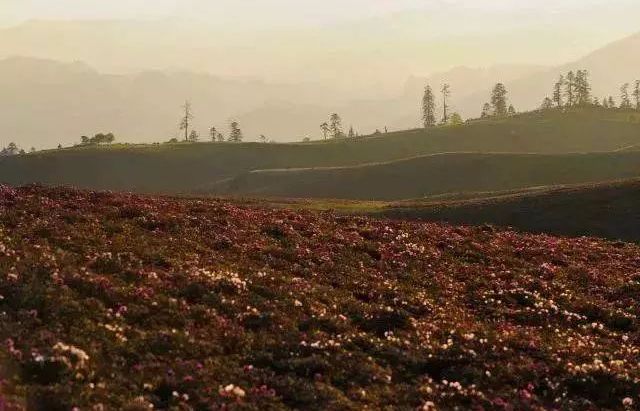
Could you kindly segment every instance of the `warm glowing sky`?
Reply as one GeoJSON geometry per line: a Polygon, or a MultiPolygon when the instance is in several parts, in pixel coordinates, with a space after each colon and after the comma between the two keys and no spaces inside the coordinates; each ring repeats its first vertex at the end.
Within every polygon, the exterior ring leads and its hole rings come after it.
{"type": "MultiPolygon", "coordinates": [[[[107,0],[0,0],[0,24],[10,24],[29,19],[40,18],[62,18],[66,19],[87,18],[149,18],[173,16],[210,18],[223,15],[242,20],[246,24],[264,25],[297,22],[319,22],[324,23],[408,10],[432,10],[446,8],[475,8],[479,10],[495,12],[510,12],[525,9],[555,13],[572,10],[586,11],[594,6],[605,5],[608,9],[617,10],[622,20],[630,12],[640,16],[640,3],[636,0],[303,0],[107,0]]],[[[584,21],[585,25],[603,23],[596,19],[597,15],[590,20],[584,21]]]]}
{"type": "MultiPolygon", "coordinates": [[[[225,122],[229,116],[241,116],[244,126],[264,131],[270,120],[275,126],[268,133],[288,137],[317,132],[315,108],[324,113],[341,106],[346,116],[363,128],[376,129],[378,121],[360,101],[386,102],[402,96],[408,104],[393,114],[381,103],[390,124],[414,125],[418,118],[413,116],[425,78],[436,73],[434,81],[458,82],[452,104],[463,113],[476,114],[482,102],[472,100],[465,106],[463,95],[484,94],[490,83],[539,70],[551,70],[577,61],[601,48],[639,31],[640,0],[0,0],[0,61],[15,55],[69,62],[80,61],[103,73],[139,73],[150,69],[210,73],[226,80],[241,78],[262,79],[269,85],[256,95],[237,89],[237,83],[206,82],[207,87],[215,84],[215,90],[202,86],[183,96],[174,83],[138,94],[135,99],[145,110],[161,101],[171,113],[177,101],[188,99],[218,115],[217,122],[225,122]],[[280,131],[279,106],[295,103],[296,130],[280,131]],[[459,66],[492,68],[486,72],[461,69],[449,70],[459,66]]],[[[617,50],[613,57],[576,68],[589,68],[597,80],[597,94],[616,93],[621,81],[631,81],[637,74],[637,48],[617,50]]],[[[172,135],[176,124],[172,118],[159,128],[122,121],[120,127],[98,115],[94,123],[130,137],[172,135]]],[[[31,121],[16,121],[11,109],[1,111],[16,127],[3,127],[4,132],[40,147],[42,132],[25,130],[31,121]]],[[[518,107],[535,107],[547,91],[534,88],[520,90],[518,107]]],[[[48,129],[68,130],[69,121],[58,121],[57,113],[48,129]]],[[[147,73],[141,79],[155,85],[156,73],[147,73]]],[[[31,92],[41,101],[39,88],[31,92]]],[[[47,144],[55,144],[60,137],[53,137],[47,144]]],[[[80,135],[81,130],[73,130],[68,135],[80,135]]],[[[32,118],[27,108],[24,119],[32,118]]],[[[16,77],[23,75],[18,67],[16,77]]],[[[148,117],[156,119],[155,111],[148,117]]]]}
{"type": "Polygon", "coordinates": [[[0,51],[0,57],[15,54],[66,60],[82,60],[103,70],[119,70],[175,67],[211,72],[225,76],[236,75],[254,76],[276,81],[318,81],[342,78],[349,84],[360,79],[366,89],[376,83],[399,84],[411,74],[421,75],[456,66],[488,66],[505,63],[559,65],[579,58],[609,43],[639,31],[640,0],[0,0],[0,25],[11,26],[30,20],[77,20],[98,19],[153,20],[155,29],[135,23],[129,25],[127,31],[72,32],[56,35],[55,28],[40,30],[40,38],[18,32],[6,35],[0,51]],[[181,26],[199,30],[195,37],[181,37],[181,26]],[[166,49],[166,44],[184,44],[189,47],[166,49]],[[110,49],[108,59],[100,51],[110,49]]]}

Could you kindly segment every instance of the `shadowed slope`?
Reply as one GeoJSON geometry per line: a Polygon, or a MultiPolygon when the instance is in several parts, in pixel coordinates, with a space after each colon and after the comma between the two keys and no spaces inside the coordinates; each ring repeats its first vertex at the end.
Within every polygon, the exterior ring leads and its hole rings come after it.
{"type": "Polygon", "coordinates": [[[640,242],[640,179],[622,182],[562,188],[548,189],[540,192],[513,194],[484,199],[455,202],[438,202],[429,204],[411,203],[391,205],[379,214],[396,218],[421,219],[435,221],[446,221],[451,223],[479,225],[487,223],[502,226],[509,226],[523,231],[571,236],[589,235],[622,240],[640,242]]]}
{"type": "Polygon", "coordinates": [[[227,194],[271,197],[326,198],[372,200],[397,200],[457,192],[495,191],[521,189],[529,187],[564,184],[571,184],[614,180],[640,176],[640,152],[619,152],[613,153],[571,154],[554,155],[528,154],[456,153],[432,155],[391,162],[349,167],[290,170],[269,170],[252,172],[220,185],[221,192],[227,194]]]}
{"type": "MultiPolygon", "coordinates": [[[[610,151],[640,144],[640,114],[631,112],[596,110],[582,110],[569,113],[548,112],[529,113],[506,119],[477,121],[458,127],[443,127],[430,130],[413,130],[363,138],[303,144],[228,144],[210,143],[151,146],[121,146],[98,148],[92,147],[58,150],[0,159],[0,182],[18,185],[36,182],[51,184],[68,184],[88,188],[127,190],[146,192],[184,193],[193,192],[217,193],[220,188],[219,182],[237,177],[253,170],[319,167],[352,166],[375,162],[394,161],[416,156],[448,152],[496,152],[556,154],[560,153],[610,151]]],[[[419,188],[410,197],[420,196],[429,192],[419,188]]],[[[458,173],[453,164],[448,174],[454,175],[458,173]]],[[[566,182],[577,182],[586,180],[574,179],[566,182]]],[[[415,174],[423,177],[428,178],[426,174],[415,174]]],[[[310,193],[315,197],[321,193],[310,193]]]]}

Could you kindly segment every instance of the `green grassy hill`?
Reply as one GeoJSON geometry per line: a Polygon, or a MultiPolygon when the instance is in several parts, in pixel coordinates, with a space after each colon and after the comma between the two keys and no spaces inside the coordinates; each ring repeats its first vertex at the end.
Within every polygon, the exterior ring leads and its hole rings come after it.
{"type": "Polygon", "coordinates": [[[397,200],[449,193],[523,189],[528,187],[608,181],[640,176],[640,152],[613,152],[609,153],[568,154],[530,154],[456,153],[431,155],[391,162],[349,167],[309,169],[255,171],[220,185],[219,193],[266,197],[326,198],[372,200],[397,200]]]}
{"type": "Polygon", "coordinates": [[[444,221],[456,224],[480,225],[485,223],[512,227],[522,231],[572,236],[588,235],[628,241],[640,242],[640,215],[637,208],[640,203],[640,180],[634,180],[602,184],[553,188],[528,192],[498,195],[481,199],[458,201],[432,201],[399,203],[378,207],[373,213],[395,218],[421,219],[433,221],[444,221]]]}
{"type": "MultiPolygon", "coordinates": [[[[640,114],[631,112],[596,110],[582,110],[569,113],[547,112],[526,113],[509,119],[477,121],[458,127],[444,127],[431,130],[415,130],[357,139],[301,144],[215,144],[211,143],[137,146],[88,147],[49,151],[23,156],[0,158],[0,182],[17,185],[36,182],[50,184],[66,184],[89,188],[174,193],[204,192],[215,193],[222,181],[236,178],[254,170],[317,167],[353,166],[370,163],[396,161],[416,156],[450,152],[495,152],[555,154],[577,152],[596,152],[613,151],[640,144],[640,114]]],[[[459,173],[453,167],[448,174],[459,173]]],[[[426,194],[418,189],[418,195],[426,194]]]]}

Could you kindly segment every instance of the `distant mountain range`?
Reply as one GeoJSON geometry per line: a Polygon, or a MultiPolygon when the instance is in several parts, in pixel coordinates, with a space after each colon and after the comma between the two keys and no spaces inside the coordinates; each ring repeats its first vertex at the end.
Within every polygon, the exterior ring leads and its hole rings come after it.
{"type": "MultiPolygon", "coordinates": [[[[14,140],[22,146],[52,147],[60,143],[65,145],[78,141],[81,135],[105,131],[113,131],[120,140],[140,142],[165,141],[178,136],[177,127],[185,99],[192,101],[195,117],[194,127],[206,138],[210,127],[214,125],[224,132],[231,118],[238,118],[245,128],[246,136],[255,138],[258,134],[267,133],[258,128],[263,121],[256,121],[256,125],[243,124],[242,110],[271,105],[275,101],[305,101],[305,95],[316,95],[317,89],[308,84],[294,85],[267,84],[258,80],[224,79],[210,75],[188,72],[147,71],[136,74],[110,75],[100,73],[82,63],[64,63],[48,60],[17,57],[0,61],[0,143],[14,140]]],[[[295,118],[293,127],[282,131],[286,138],[300,137],[303,132],[295,133],[295,118]]]]}
{"type": "MultiPolygon", "coordinates": [[[[319,125],[334,110],[342,114],[347,129],[352,124],[360,133],[372,133],[375,129],[415,127],[419,123],[420,79],[410,79],[404,94],[398,98],[385,100],[357,100],[336,103],[329,89],[311,83],[291,84],[269,84],[258,80],[222,78],[203,73],[167,71],[146,71],[135,74],[103,74],[81,62],[66,63],[50,60],[21,57],[0,60],[0,144],[15,141],[24,147],[49,147],[77,142],[81,135],[107,131],[114,132],[120,141],[141,142],[166,141],[179,136],[177,126],[185,99],[189,99],[193,105],[195,117],[194,128],[200,132],[203,139],[208,139],[208,130],[212,125],[225,132],[231,119],[239,121],[248,140],[255,140],[261,134],[278,141],[300,140],[304,137],[319,138],[319,125]],[[393,119],[409,117],[410,121],[398,122],[393,119]]],[[[469,90],[489,85],[489,71],[497,77],[517,78],[520,72],[533,73],[536,68],[501,66],[490,70],[454,69],[449,76],[440,73],[437,78],[450,78],[453,84],[477,84],[469,90]]]]}
{"type": "Polygon", "coordinates": [[[339,112],[343,116],[345,129],[352,125],[363,135],[387,127],[392,130],[420,127],[420,98],[425,83],[437,89],[444,82],[451,83],[453,91],[452,106],[465,117],[477,117],[493,84],[498,81],[506,83],[510,98],[518,110],[528,110],[537,107],[543,98],[551,93],[551,88],[558,75],[568,70],[582,68],[590,71],[595,96],[617,95],[620,84],[640,78],[640,34],[636,34],[606,46],[574,62],[553,68],[533,65],[500,65],[484,69],[459,67],[427,77],[412,77],[407,80],[404,88],[396,98],[349,98],[332,90],[323,83],[274,84],[248,78],[224,78],[204,73],[170,70],[143,71],[132,74],[105,74],[81,62],[70,63],[26,57],[11,57],[0,61],[0,146],[14,140],[22,147],[52,147],[60,143],[65,145],[78,141],[81,135],[110,131],[121,141],[141,142],[162,141],[178,136],[177,126],[180,115],[180,107],[186,98],[192,101],[196,117],[194,125],[205,140],[212,124],[224,131],[231,119],[239,120],[247,140],[254,140],[262,134],[275,141],[288,141],[320,137],[318,126],[332,112],[339,112]]]}
{"type": "MultiPolygon", "coordinates": [[[[564,65],[540,71],[531,75],[512,80],[504,80],[510,93],[509,97],[517,108],[524,110],[528,110],[538,107],[545,96],[551,96],[553,84],[557,81],[559,75],[572,70],[585,69],[589,71],[593,94],[601,99],[606,96],[612,96],[619,103],[619,89],[622,84],[640,79],[640,33],[633,35],[610,44],[593,52],[582,58],[564,65]]],[[[486,89],[469,96],[459,103],[465,113],[469,111],[477,115],[483,103],[487,101],[490,89],[486,89]]]]}

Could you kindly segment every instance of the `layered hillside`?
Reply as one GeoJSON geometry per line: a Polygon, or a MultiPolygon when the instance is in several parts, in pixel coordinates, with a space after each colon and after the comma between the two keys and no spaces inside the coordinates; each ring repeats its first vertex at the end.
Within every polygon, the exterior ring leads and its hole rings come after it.
{"type": "MultiPolygon", "coordinates": [[[[640,113],[614,110],[579,110],[570,113],[548,112],[529,113],[505,119],[476,121],[457,127],[441,127],[430,130],[414,130],[353,139],[344,139],[304,144],[251,144],[213,143],[100,147],[84,147],[51,151],[0,159],[0,182],[17,185],[32,183],[65,184],[87,188],[172,193],[252,194],[257,192],[251,181],[255,178],[267,178],[259,173],[246,174],[258,170],[280,170],[280,174],[268,174],[277,177],[276,184],[298,178],[298,171],[284,171],[293,168],[344,167],[398,161],[400,176],[403,166],[413,162],[401,161],[409,158],[441,153],[526,153],[557,154],[612,151],[640,144],[640,113]]],[[[417,184],[414,192],[404,198],[420,196],[429,193],[418,185],[427,183],[431,177],[425,172],[410,180],[417,184]]],[[[314,197],[333,193],[299,192],[281,189],[283,195],[302,195],[314,197]]],[[[389,166],[375,164],[371,167],[340,171],[350,175],[389,166]]],[[[458,170],[454,161],[447,175],[467,179],[464,170],[458,170]]],[[[580,178],[569,170],[565,182],[593,181],[580,178]]],[[[324,177],[327,172],[322,170],[306,170],[305,175],[324,177]]],[[[468,169],[471,174],[481,173],[484,169],[468,169]]],[[[375,193],[364,193],[366,198],[377,198],[375,193]]],[[[609,176],[594,175],[595,181],[609,176]]],[[[488,186],[488,191],[501,188],[488,186]]],[[[372,182],[368,174],[364,179],[372,182]]],[[[625,177],[619,174],[615,178],[625,177]]]]}
{"type": "Polygon", "coordinates": [[[449,222],[455,224],[469,224],[476,225],[489,224],[512,227],[522,231],[570,236],[590,235],[612,239],[640,242],[640,216],[637,210],[640,199],[640,180],[636,180],[569,187],[547,188],[529,192],[502,194],[485,194],[486,198],[458,201],[436,201],[409,202],[392,205],[379,212],[387,217],[418,219],[449,222]]]}
{"type": "Polygon", "coordinates": [[[525,189],[531,187],[609,181],[632,178],[640,176],[640,152],[633,151],[610,153],[544,155],[540,154],[458,153],[430,155],[390,162],[367,164],[362,166],[255,171],[221,184],[217,188],[221,193],[257,197],[327,198],[334,199],[380,200],[400,200],[452,193],[478,192],[525,189]]]}
{"type": "Polygon", "coordinates": [[[0,338],[5,342],[0,353],[0,403],[7,409],[63,410],[78,409],[329,409],[624,409],[640,402],[640,367],[637,360],[640,277],[640,249],[633,245],[588,238],[568,239],[426,223],[395,222],[322,213],[248,208],[214,200],[191,200],[33,187],[16,189],[0,187],[0,338]]]}

